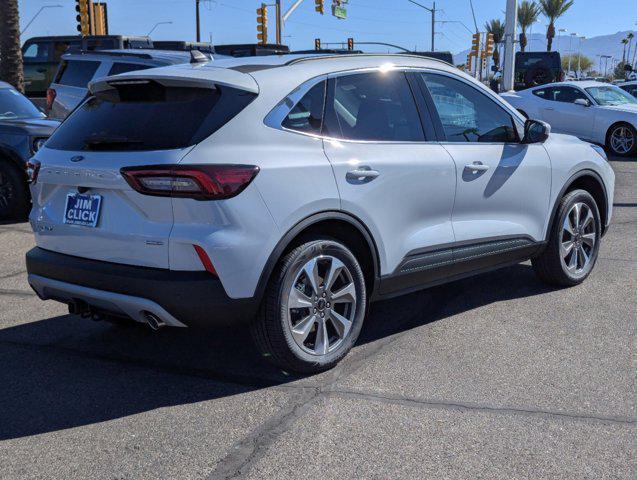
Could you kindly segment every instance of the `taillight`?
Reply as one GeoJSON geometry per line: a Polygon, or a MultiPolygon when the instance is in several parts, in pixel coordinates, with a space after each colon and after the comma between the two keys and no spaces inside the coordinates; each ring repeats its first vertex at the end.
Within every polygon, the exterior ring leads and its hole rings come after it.
{"type": "Polygon", "coordinates": [[[51,111],[55,99],[57,94],[56,90],[51,88],[48,88],[46,94],[46,99],[47,111],[51,111]]]}
{"type": "Polygon", "coordinates": [[[217,277],[217,273],[209,257],[204,249],[198,245],[193,245],[194,248],[200,260],[206,271],[217,277]]]}
{"type": "Polygon", "coordinates": [[[36,184],[41,165],[40,161],[34,160],[29,160],[27,164],[27,172],[28,182],[31,184],[36,184]]]}
{"type": "Polygon", "coordinates": [[[129,167],[122,168],[120,172],[129,185],[138,192],[146,195],[191,198],[198,200],[215,200],[226,199],[236,196],[247,187],[259,171],[258,166],[244,165],[176,165],[174,166],[151,166],[129,167]]]}

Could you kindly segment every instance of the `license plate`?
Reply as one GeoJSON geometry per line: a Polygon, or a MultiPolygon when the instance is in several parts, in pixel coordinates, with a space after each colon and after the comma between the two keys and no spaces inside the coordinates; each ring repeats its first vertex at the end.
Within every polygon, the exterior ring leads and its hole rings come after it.
{"type": "Polygon", "coordinates": [[[102,195],[93,195],[74,193],[69,193],[66,198],[66,202],[64,220],[64,224],[79,225],[89,227],[96,227],[99,218],[102,195]]]}

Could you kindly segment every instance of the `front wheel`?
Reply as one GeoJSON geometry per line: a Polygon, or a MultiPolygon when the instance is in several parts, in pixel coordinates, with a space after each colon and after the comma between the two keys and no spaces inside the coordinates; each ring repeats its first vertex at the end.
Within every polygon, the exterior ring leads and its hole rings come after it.
{"type": "Polygon", "coordinates": [[[333,367],[348,353],[358,338],[367,311],[367,300],[364,275],[357,259],[345,245],[333,240],[321,239],[303,244],[288,253],[280,262],[270,281],[258,316],[253,324],[252,332],[256,344],[262,355],[281,368],[302,373],[316,373],[333,367]]]}
{"type": "Polygon", "coordinates": [[[29,205],[26,180],[13,165],[9,164],[0,157],[0,219],[15,218],[15,219],[24,220],[28,214],[29,210],[29,205]]]}
{"type": "Polygon", "coordinates": [[[539,256],[532,260],[533,267],[538,277],[546,283],[561,286],[574,286],[584,281],[593,269],[598,255],[601,235],[601,222],[597,205],[593,197],[587,192],[583,190],[575,190],[562,197],[546,250],[539,256]]]}
{"type": "Polygon", "coordinates": [[[613,155],[620,156],[629,156],[637,153],[637,132],[630,124],[620,124],[614,126],[608,131],[607,140],[607,148],[613,155]]]}

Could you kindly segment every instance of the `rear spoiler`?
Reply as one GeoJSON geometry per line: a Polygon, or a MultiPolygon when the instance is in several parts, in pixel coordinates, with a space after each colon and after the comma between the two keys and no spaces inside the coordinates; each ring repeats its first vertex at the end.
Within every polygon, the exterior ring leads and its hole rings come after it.
{"type": "Polygon", "coordinates": [[[191,65],[187,64],[131,72],[99,79],[89,83],[89,91],[93,94],[113,89],[116,84],[126,82],[133,82],[154,81],[168,87],[208,88],[213,89],[219,86],[228,86],[256,94],[260,93],[258,85],[251,75],[234,70],[206,65],[205,69],[196,64],[191,65]]]}

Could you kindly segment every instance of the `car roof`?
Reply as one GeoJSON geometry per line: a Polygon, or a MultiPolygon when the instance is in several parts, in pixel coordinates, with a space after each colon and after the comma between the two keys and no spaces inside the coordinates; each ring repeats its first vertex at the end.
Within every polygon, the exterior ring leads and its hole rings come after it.
{"type": "Polygon", "coordinates": [[[588,88],[592,87],[613,86],[608,83],[591,80],[583,80],[581,81],[569,81],[557,82],[546,84],[536,87],[535,87],[530,90],[535,90],[552,87],[569,86],[573,87],[588,88]]]}
{"type": "Polygon", "coordinates": [[[6,82],[0,81],[0,89],[12,88],[14,87],[10,84],[6,82]]]}
{"type": "Polygon", "coordinates": [[[169,65],[190,62],[190,51],[157,50],[155,49],[107,49],[109,50],[80,51],[65,53],[62,58],[66,60],[88,59],[105,58],[119,58],[134,61],[140,61],[159,62],[169,65]]]}

